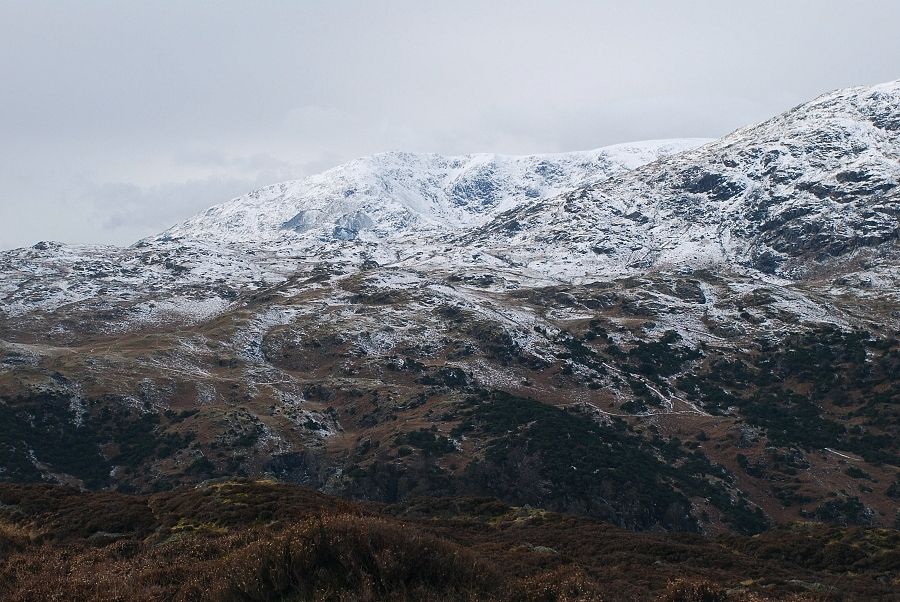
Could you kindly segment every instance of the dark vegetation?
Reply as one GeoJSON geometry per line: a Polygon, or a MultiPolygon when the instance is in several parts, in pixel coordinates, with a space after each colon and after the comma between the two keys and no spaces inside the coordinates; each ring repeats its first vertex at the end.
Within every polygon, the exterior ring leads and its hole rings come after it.
{"type": "Polygon", "coordinates": [[[763,513],[739,497],[734,502],[729,486],[732,477],[721,467],[714,466],[700,450],[687,452],[676,442],[668,442],[658,438],[648,442],[621,420],[614,420],[608,425],[598,424],[589,418],[529,399],[498,392],[484,391],[468,400],[471,407],[465,420],[453,431],[455,436],[478,434],[490,438],[483,459],[470,464],[466,477],[474,491],[496,497],[514,504],[528,504],[557,511],[577,513],[605,520],[633,530],[658,527],[691,532],[697,529],[696,518],[691,514],[690,497],[705,498],[722,513],[724,520],[740,533],[758,533],[769,525],[763,513]]]}
{"type": "Polygon", "coordinates": [[[6,399],[0,405],[0,465],[4,469],[0,474],[1,480],[39,481],[42,477],[34,462],[49,465],[56,471],[73,475],[81,479],[90,487],[101,487],[107,483],[110,465],[100,454],[98,437],[93,429],[75,427],[70,409],[70,396],[62,393],[46,392],[6,399]]]}
{"type": "Polygon", "coordinates": [[[851,525],[871,525],[875,514],[866,508],[857,497],[850,497],[848,498],[829,500],[818,507],[812,514],[813,517],[822,521],[844,526],[851,525]]]}
{"type": "MultiPolygon", "coordinates": [[[[650,390],[645,379],[664,393],[675,386],[712,413],[727,413],[734,407],[750,424],[762,428],[773,446],[821,449],[828,447],[854,452],[873,464],[900,464],[900,384],[896,377],[900,369],[900,343],[895,336],[878,336],[862,331],[846,331],[827,325],[778,339],[759,339],[745,352],[724,354],[714,349],[697,350],[687,347],[676,332],[667,331],[656,341],[639,340],[625,352],[612,343],[596,319],[581,336],[571,335],[558,341],[568,349],[561,358],[605,374],[604,363],[614,364],[629,375],[625,381],[634,396],[621,407],[628,413],[642,413],[659,405],[659,397],[650,390]]],[[[563,367],[564,374],[572,374],[571,367],[563,367]]]]}
{"type": "Polygon", "coordinates": [[[247,480],[214,482],[146,496],[111,493],[81,493],[73,489],[40,485],[0,485],[0,599],[11,601],[41,600],[518,600],[536,602],[591,600],[812,600],[891,599],[896,584],[890,580],[900,568],[900,533],[886,529],[843,528],[809,524],[782,526],[755,537],[731,535],[708,538],[687,534],[634,533],[585,518],[511,506],[486,498],[423,498],[397,505],[375,505],[344,501],[299,487],[247,480]]]}
{"type": "Polygon", "coordinates": [[[442,455],[456,450],[453,443],[445,436],[437,434],[429,430],[421,429],[420,430],[403,433],[396,438],[397,445],[409,445],[421,449],[425,455],[442,455]]]}
{"type": "Polygon", "coordinates": [[[701,352],[676,344],[681,341],[681,337],[674,331],[667,331],[659,341],[640,341],[628,353],[630,364],[636,372],[651,377],[668,377],[677,373],[685,362],[701,357],[701,352]]]}
{"type": "Polygon", "coordinates": [[[42,475],[38,465],[47,467],[50,472],[70,475],[89,488],[98,489],[109,485],[111,467],[116,466],[126,474],[134,474],[147,462],[169,457],[180,449],[188,448],[196,434],[189,429],[166,430],[165,426],[178,424],[193,415],[195,411],[159,413],[155,410],[144,411],[128,406],[120,400],[107,398],[74,400],[72,394],[51,392],[25,394],[12,398],[0,398],[0,481],[29,482],[42,481],[42,475]],[[73,408],[74,404],[83,405],[83,413],[73,408]]]}
{"type": "Polygon", "coordinates": [[[721,412],[732,406],[738,408],[748,422],[764,429],[773,444],[786,447],[798,445],[807,449],[834,448],[857,453],[870,463],[900,465],[900,383],[896,376],[900,370],[900,342],[895,338],[877,338],[865,332],[845,332],[833,327],[823,326],[813,331],[789,336],[779,342],[757,341],[757,353],[730,358],[714,357],[703,368],[676,380],[679,387],[700,400],[708,410],[721,412]]]}

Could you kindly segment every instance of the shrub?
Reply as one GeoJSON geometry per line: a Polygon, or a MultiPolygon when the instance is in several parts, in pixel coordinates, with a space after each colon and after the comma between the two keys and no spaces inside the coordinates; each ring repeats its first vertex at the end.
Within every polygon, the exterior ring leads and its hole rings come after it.
{"type": "Polygon", "coordinates": [[[464,600],[497,595],[509,585],[487,566],[480,563],[464,548],[394,522],[378,518],[337,515],[311,518],[276,537],[236,550],[221,562],[211,565],[202,581],[213,584],[212,597],[223,601],[272,600],[288,596],[300,599],[338,599],[349,594],[356,600],[464,600]]]}
{"type": "Polygon", "coordinates": [[[688,581],[683,579],[679,579],[669,583],[665,591],[660,598],[660,602],[724,602],[729,599],[728,595],[725,589],[719,584],[712,583],[708,581],[688,581]]]}

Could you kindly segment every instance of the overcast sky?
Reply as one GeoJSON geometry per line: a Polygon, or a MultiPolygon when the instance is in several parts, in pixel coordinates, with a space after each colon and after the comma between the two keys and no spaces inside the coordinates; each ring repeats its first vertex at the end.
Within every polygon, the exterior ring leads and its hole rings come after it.
{"type": "Polygon", "coordinates": [[[327,1],[315,2],[65,1],[3,0],[0,4],[0,249],[28,245],[40,240],[126,244],[161,230],[202,209],[263,185],[311,174],[358,156],[394,149],[448,153],[490,151],[515,154],[585,149],[631,140],[674,137],[716,137],[779,112],[833,88],[900,79],[899,1],[576,1],[327,1]]]}

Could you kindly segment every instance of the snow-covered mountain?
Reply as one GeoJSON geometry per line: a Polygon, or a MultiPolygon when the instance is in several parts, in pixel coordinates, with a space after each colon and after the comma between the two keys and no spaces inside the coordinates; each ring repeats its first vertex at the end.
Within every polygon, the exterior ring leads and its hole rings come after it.
{"type": "Polygon", "coordinates": [[[479,247],[496,249],[500,241],[506,242],[511,254],[534,266],[554,267],[561,250],[566,256],[583,258],[581,269],[564,265],[560,269],[583,276],[663,265],[732,265],[790,276],[809,269],[812,263],[831,260],[864,250],[895,251],[900,231],[900,81],[869,87],[850,88],[829,93],[763,123],[738,130],[724,138],[688,152],[676,154],[602,182],[595,182],[539,203],[516,206],[480,227],[466,241],[479,247]],[[556,256],[545,257],[526,251],[556,249],[556,256]]]}
{"type": "Polygon", "coordinates": [[[898,234],[900,83],[891,83],[832,92],[763,123],[739,130],[718,141],[695,139],[624,144],[586,152],[516,157],[477,155],[450,157],[405,153],[388,153],[359,159],[307,179],[270,186],[211,209],[151,240],[213,241],[288,247],[299,252],[353,262],[364,256],[390,263],[415,255],[417,262],[478,266],[487,261],[520,268],[537,277],[585,280],[604,274],[634,273],[659,265],[726,265],[794,278],[813,261],[833,260],[867,250],[889,251],[898,234]]]}
{"type": "Polygon", "coordinates": [[[0,478],[57,480],[82,485],[150,489],[226,474],[271,475],[348,495],[385,500],[420,494],[484,494],[523,504],[589,514],[632,527],[760,529],[771,519],[803,518],[842,512],[865,524],[888,524],[897,458],[900,349],[900,82],[836,91],[716,141],[694,139],[627,144],[585,152],[519,157],[390,153],[363,158],[303,180],[270,186],[211,209],[128,248],[44,244],[0,253],[0,429],[12,442],[0,441],[0,478]],[[559,436],[579,445],[547,454],[559,436]],[[75,446],[91,460],[73,462],[64,447],[75,446]],[[514,395],[528,412],[514,412],[508,395],[514,395]],[[849,474],[871,477],[862,487],[849,474]]]}
{"type": "Polygon", "coordinates": [[[328,240],[379,239],[401,238],[408,235],[421,236],[424,230],[446,232],[483,223],[498,213],[533,201],[555,196],[579,186],[609,178],[666,156],[687,150],[711,141],[706,139],[683,139],[640,142],[610,146],[591,151],[521,156],[482,154],[455,156],[393,152],[361,158],[305,179],[268,186],[208,210],[165,232],[163,237],[248,243],[278,240],[288,242],[312,238],[328,240]]]}
{"type": "Polygon", "coordinates": [[[483,154],[453,157],[395,152],[362,158],[306,179],[269,186],[210,209],[162,233],[127,248],[77,247],[48,243],[0,254],[2,313],[16,317],[68,307],[87,316],[103,308],[125,319],[107,327],[167,319],[201,319],[225,310],[241,293],[283,283],[325,264],[349,271],[375,266],[426,271],[441,277],[456,272],[488,272],[514,286],[582,282],[661,269],[725,269],[765,277],[794,279],[830,272],[833,286],[890,292],[900,287],[897,256],[900,227],[900,82],[830,92],[761,124],[743,128],[720,140],[688,139],[625,144],[583,152],[515,157],[483,154]]]}
{"type": "Polygon", "coordinates": [[[583,152],[515,157],[483,154],[453,157],[395,152],[362,158],[306,179],[269,186],[210,209],[165,232],[124,249],[64,246],[52,242],[0,254],[2,313],[18,317],[64,307],[88,314],[104,308],[130,320],[201,319],[225,310],[243,292],[280,284],[325,264],[350,271],[376,266],[422,270],[437,274],[486,271],[515,286],[583,282],[662,269],[722,269],[790,280],[830,272],[834,286],[863,286],[884,292],[900,287],[897,256],[900,219],[900,81],[832,92],[758,125],[746,127],[716,141],[697,139],[640,142],[583,152]]]}
{"type": "MultiPolygon", "coordinates": [[[[706,139],[650,141],[618,145],[592,151],[516,157],[484,154],[449,157],[434,154],[388,153],[362,158],[306,179],[269,186],[210,209],[163,233],[126,248],[81,246],[44,242],[29,248],[0,253],[0,294],[4,300],[2,310],[7,316],[23,317],[32,311],[50,311],[73,304],[72,310],[89,314],[113,308],[124,321],[111,323],[105,328],[120,328],[122,324],[205,318],[224,310],[240,293],[283,282],[321,263],[354,266],[434,261],[445,268],[445,255],[459,255],[459,249],[447,249],[447,238],[483,223],[511,207],[536,203],[580,185],[611,177],[668,155],[706,144],[706,139]]],[[[483,260],[469,256],[461,260],[460,266],[483,260]]]]}

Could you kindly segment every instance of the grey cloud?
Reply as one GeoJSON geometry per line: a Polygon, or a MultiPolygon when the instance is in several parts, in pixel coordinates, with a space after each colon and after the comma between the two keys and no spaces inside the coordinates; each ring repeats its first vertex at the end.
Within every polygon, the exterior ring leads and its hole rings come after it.
{"type": "Polygon", "coordinates": [[[254,184],[245,181],[211,178],[175,183],[166,183],[144,188],[130,183],[104,183],[84,192],[82,202],[91,208],[94,218],[103,229],[115,236],[121,231],[129,232],[162,230],[172,225],[171,216],[181,211],[196,212],[225,199],[237,196],[254,184]]]}
{"type": "Polygon", "coordinates": [[[900,4],[875,0],[761,0],[750,4],[712,0],[609,2],[567,0],[425,3],[410,0],[307,2],[171,2],[87,0],[76,3],[7,0],[0,7],[0,246],[11,247],[51,238],[70,242],[129,243],[255,186],[312,173],[361,155],[393,149],[455,153],[482,151],[517,153],[582,149],[630,140],[679,136],[719,136],[834,88],[897,79],[900,53],[894,25],[900,20],[900,4]]]}

